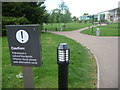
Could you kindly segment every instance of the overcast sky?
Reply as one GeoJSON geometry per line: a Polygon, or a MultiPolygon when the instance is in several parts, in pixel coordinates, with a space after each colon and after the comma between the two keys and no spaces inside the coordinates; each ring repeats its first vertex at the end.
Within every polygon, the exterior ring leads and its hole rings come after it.
{"type": "MultiPolygon", "coordinates": [[[[113,9],[118,7],[118,3],[120,0],[63,0],[67,5],[69,7],[70,11],[72,14],[72,16],[77,16],[78,17],[82,15],[84,14],[82,13],[96,14],[103,11],[113,9]]],[[[56,9],[54,8],[58,8],[58,4],[62,1],[60,0],[47,0],[45,1],[46,9],[50,11],[51,10],[56,9]]]]}

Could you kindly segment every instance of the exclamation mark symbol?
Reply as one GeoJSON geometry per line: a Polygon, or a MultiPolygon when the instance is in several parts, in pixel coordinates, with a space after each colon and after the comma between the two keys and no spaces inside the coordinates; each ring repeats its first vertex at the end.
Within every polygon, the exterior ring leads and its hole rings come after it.
{"type": "Polygon", "coordinates": [[[22,42],[24,41],[23,38],[23,32],[21,30],[21,34],[22,42]]]}

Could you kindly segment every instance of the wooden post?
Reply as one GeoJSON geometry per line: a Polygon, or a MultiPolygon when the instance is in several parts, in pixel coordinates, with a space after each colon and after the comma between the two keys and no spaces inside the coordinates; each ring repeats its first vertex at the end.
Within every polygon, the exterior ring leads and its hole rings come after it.
{"type": "Polygon", "coordinates": [[[23,67],[23,76],[24,84],[24,88],[34,88],[34,81],[33,74],[32,67],[23,67]]]}

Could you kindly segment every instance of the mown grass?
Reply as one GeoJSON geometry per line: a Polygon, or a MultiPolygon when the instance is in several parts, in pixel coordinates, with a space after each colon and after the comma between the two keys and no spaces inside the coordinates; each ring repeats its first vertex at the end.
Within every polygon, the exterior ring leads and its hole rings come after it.
{"type": "MultiPolygon", "coordinates": [[[[90,23],[85,23],[87,24],[79,23],[67,23],[65,28],[64,26],[62,31],[71,31],[83,28],[93,25],[90,23]]],[[[52,31],[56,31],[56,27],[58,32],[59,30],[60,32],[60,27],[61,27],[65,24],[61,23],[61,24],[54,23],[52,24],[48,24],[44,25],[44,28],[47,28],[47,30],[52,31]]]]}
{"type": "Polygon", "coordinates": [[[120,36],[120,34],[118,30],[119,30],[120,26],[119,27],[118,23],[112,23],[114,24],[109,24],[104,26],[96,27],[93,29],[93,34],[92,32],[92,28],[90,29],[84,30],[79,33],[81,33],[90,35],[94,35],[95,37],[96,33],[96,28],[100,28],[100,34],[101,32],[100,36],[120,36]]]}
{"type": "MultiPolygon", "coordinates": [[[[81,45],[75,41],[66,37],[52,34],[48,33],[42,33],[42,53],[43,65],[40,67],[34,68],[34,78],[35,88],[57,88],[58,86],[58,70],[57,59],[56,50],[59,43],[68,43],[71,53],[70,51],[71,56],[70,56],[69,73],[69,82],[68,84],[69,88],[96,88],[97,77],[96,70],[96,64],[95,60],[85,47],[81,45]]],[[[15,77],[15,76],[21,72],[22,72],[22,67],[18,66],[11,66],[9,52],[8,46],[7,39],[8,38],[4,37],[2,39],[2,52],[3,50],[2,59],[2,69],[3,73],[2,74],[3,78],[2,82],[3,88],[23,88],[23,80],[15,77]]]]}
{"type": "Polygon", "coordinates": [[[2,87],[2,38],[0,36],[0,90],[2,87]]]}

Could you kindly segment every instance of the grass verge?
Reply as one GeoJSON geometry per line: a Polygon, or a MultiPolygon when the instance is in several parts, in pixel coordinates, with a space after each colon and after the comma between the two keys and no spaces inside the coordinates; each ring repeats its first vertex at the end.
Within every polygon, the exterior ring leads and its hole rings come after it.
{"type": "Polygon", "coordinates": [[[2,38],[0,36],[0,90],[2,87],[2,38]]]}
{"type": "MultiPolygon", "coordinates": [[[[92,55],[91,54],[86,48],[75,41],[66,37],[48,33],[42,33],[42,54],[43,64],[42,66],[37,68],[33,68],[34,72],[34,78],[35,88],[57,88],[58,86],[58,69],[56,51],[57,47],[59,43],[68,43],[71,52],[69,68],[69,79],[68,84],[69,88],[96,88],[97,80],[96,66],[96,62],[92,55]]],[[[2,69],[3,73],[2,74],[3,78],[2,82],[3,88],[23,88],[23,80],[15,77],[17,76],[16,75],[22,72],[22,67],[18,66],[11,66],[9,53],[7,39],[8,38],[4,37],[2,39],[2,52],[3,50],[2,59],[2,69]]]]}
{"type": "Polygon", "coordinates": [[[93,34],[92,31],[92,27],[91,29],[87,29],[80,32],[81,33],[85,34],[92,35],[96,36],[96,28],[100,28],[100,34],[101,32],[100,36],[120,36],[120,33],[118,32],[118,28],[120,28],[120,25],[119,27],[118,23],[112,23],[114,24],[109,24],[104,26],[96,27],[93,29],[93,34]]]}
{"type": "MultiPolygon", "coordinates": [[[[62,31],[71,31],[83,28],[93,25],[90,23],[85,23],[87,24],[79,23],[67,23],[65,28],[64,26],[62,31]]],[[[58,32],[59,30],[60,32],[60,27],[64,25],[63,23],[59,24],[56,23],[52,24],[48,24],[44,25],[44,28],[47,28],[47,30],[52,31],[56,31],[56,27],[58,32]]]]}

